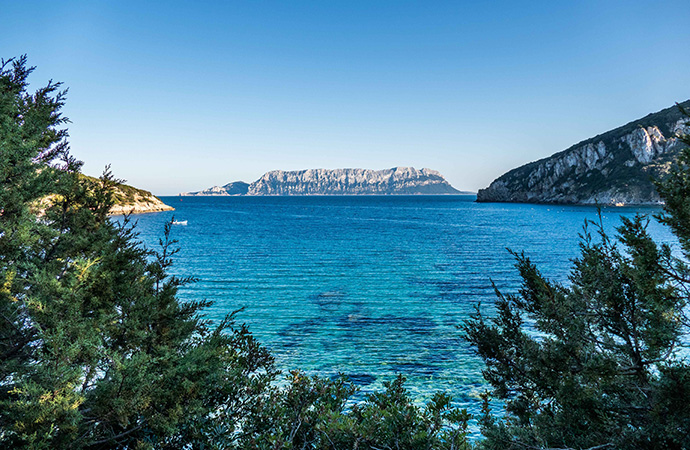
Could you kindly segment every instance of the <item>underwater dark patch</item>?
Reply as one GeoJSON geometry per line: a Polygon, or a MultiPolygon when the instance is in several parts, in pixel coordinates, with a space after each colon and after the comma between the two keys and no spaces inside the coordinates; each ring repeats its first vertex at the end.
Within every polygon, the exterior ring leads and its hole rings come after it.
{"type": "Polygon", "coordinates": [[[308,300],[323,309],[333,309],[338,307],[342,302],[345,296],[344,292],[341,290],[331,290],[314,294],[309,296],[308,300]]]}
{"type": "Polygon", "coordinates": [[[337,380],[342,376],[349,382],[355,385],[362,386],[366,386],[371,384],[376,381],[376,377],[374,375],[363,373],[353,373],[351,374],[342,374],[331,376],[331,380],[337,380]]]}
{"type": "Polygon", "coordinates": [[[408,332],[416,334],[429,334],[437,325],[433,320],[421,317],[401,317],[389,315],[380,317],[371,317],[355,314],[351,314],[341,317],[337,320],[338,325],[344,328],[358,329],[364,332],[368,329],[373,328],[386,328],[384,329],[394,328],[401,329],[408,332]]]}
{"type": "Polygon", "coordinates": [[[440,371],[441,369],[433,365],[425,364],[417,362],[398,362],[400,363],[391,364],[390,366],[393,372],[406,375],[416,375],[429,376],[434,375],[440,371]]]}

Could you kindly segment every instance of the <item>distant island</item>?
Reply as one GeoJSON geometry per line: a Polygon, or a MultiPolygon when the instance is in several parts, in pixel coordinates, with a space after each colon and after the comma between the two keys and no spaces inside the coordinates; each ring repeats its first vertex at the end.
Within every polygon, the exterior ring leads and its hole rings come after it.
{"type": "MultiPolygon", "coordinates": [[[[676,159],[683,144],[676,139],[676,133],[688,130],[686,120],[677,106],[673,106],[592,138],[588,139],[550,157],[513,169],[492,182],[489,187],[478,191],[477,202],[561,203],[566,204],[607,204],[616,205],[639,204],[660,204],[661,200],[653,184],[652,179],[663,179],[676,159]]],[[[685,108],[690,108],[690,99],[680,105],[685,108]]]]}
{"type": "Polygon", "coordinates": [[[277,170],[268,172],[251,184],[239,181],[194,192],[180,193],[180,196],[297,196],[320,195],[431,195],[454,194],[471,194],[471,192],[460,191],[452,187],[438,171],[425,168],[420,170],[410,167],[396,167],[391,169],[381,170],[357,169],[311,169],[296,171],[285,171],[277,170]]]}

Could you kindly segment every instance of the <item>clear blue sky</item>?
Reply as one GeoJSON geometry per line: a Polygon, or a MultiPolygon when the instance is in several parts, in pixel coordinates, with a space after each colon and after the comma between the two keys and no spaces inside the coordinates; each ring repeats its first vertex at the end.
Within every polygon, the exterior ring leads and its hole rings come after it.
{"type": "Polygon", "coordinates": [[[6,58],[26,53],[37,69],[31,80],[35,89],[52,77],[70,88],[65,114],[72,120],[70,131],[73,154],[86,162],[84,172],[96,175],[110,162],[116,175],[162,196],[239,180],[252,181],[270,169],[286,169],[356,167],[381,169],[400,165],[439,169],[457,189],[479,189],[510,168],[550,155],[577,142],[690,97],[690,4],[685,1],[579,1],[575,2],[455,1],[241,1],[0,1],[0,56],[6,58]]]}

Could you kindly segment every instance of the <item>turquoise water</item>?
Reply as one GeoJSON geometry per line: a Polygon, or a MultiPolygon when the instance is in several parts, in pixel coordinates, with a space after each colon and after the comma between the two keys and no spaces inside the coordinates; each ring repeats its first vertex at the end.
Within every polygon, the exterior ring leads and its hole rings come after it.
{"type": "MultiPolygon", "coordinates": [[[[507,248],[526,251],[549,278],[566,282],[571,259],[578,255],[578,238],[585,219],[596,219],[595,207],[473,203],[474,196],[406,196],[402,197],[163,197],[177,211],[137,216],[141,239],[149,246],[155,246],[167,220],[188,220],[188,226],[173,226],[173,236],[181,242],[173,273],[199,277],[199,281],[180,292],[183,299],[206,298],[215,302],[207,312],[210,318],[220,319],[229,312],[245,307],[238,320],[247,323],[259,340],[271,349],[281,370],[298,369],[325,376],[347,373],[365,392],[381,388],[383,382],[400,373],[408,378],[408,387],[419,402],[428,399],[437,389],[449,392],[458,405],[478,413],[478,394],[483,390],[482,365],[456,329],[480,301],[489,314],[494,296],[491,279],[504,291],[515,290],[518,280],[507,248]]],[[[653,208],[613,208],[603,210],[604,222],[610,231],[619,224],[619,216],[659,211],[653,208]]],[[[668,242],[669,232],[653,222],[651,233],[668,242]]]]}

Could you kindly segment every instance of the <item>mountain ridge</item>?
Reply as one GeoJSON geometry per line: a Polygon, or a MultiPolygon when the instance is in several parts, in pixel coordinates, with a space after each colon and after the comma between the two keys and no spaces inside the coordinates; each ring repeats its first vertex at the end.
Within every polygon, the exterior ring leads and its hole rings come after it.
{"type": "Polygon", "coordinates": [[[424,195],[459,194],[466,193],[453,188],[438,171],[426,168],[418,169],[411,167],[394,167],[390,169],[377,170],[352,168],[336,169],[306,169],[295,171],[274,170],[265,173],[253,183],[235,182],[220,186],[215,186],[201,191],[181,193],[181,196],[236,195],[263,196],[337,195],[424,195]],[[246,191],[241,190],[246,186],[246,191]]]}
{"type": "MultiPolygon", "coordinates": [[[[477,195],[477,202],[512,202],[535,203],[591,204],[659,204],[661,200],[657,193],[651,180],[663,178],[667,173],[683,145],[675,137],[676,133],[687,131],[687,120],[676,105],[662,110],[582,141],[564,150],[547,157],[510,170],[496,179],[486,189],[480,189],[477,195]]],[[[690,108],[690,99],[679,105],[685,108],[690,108]]]]}

